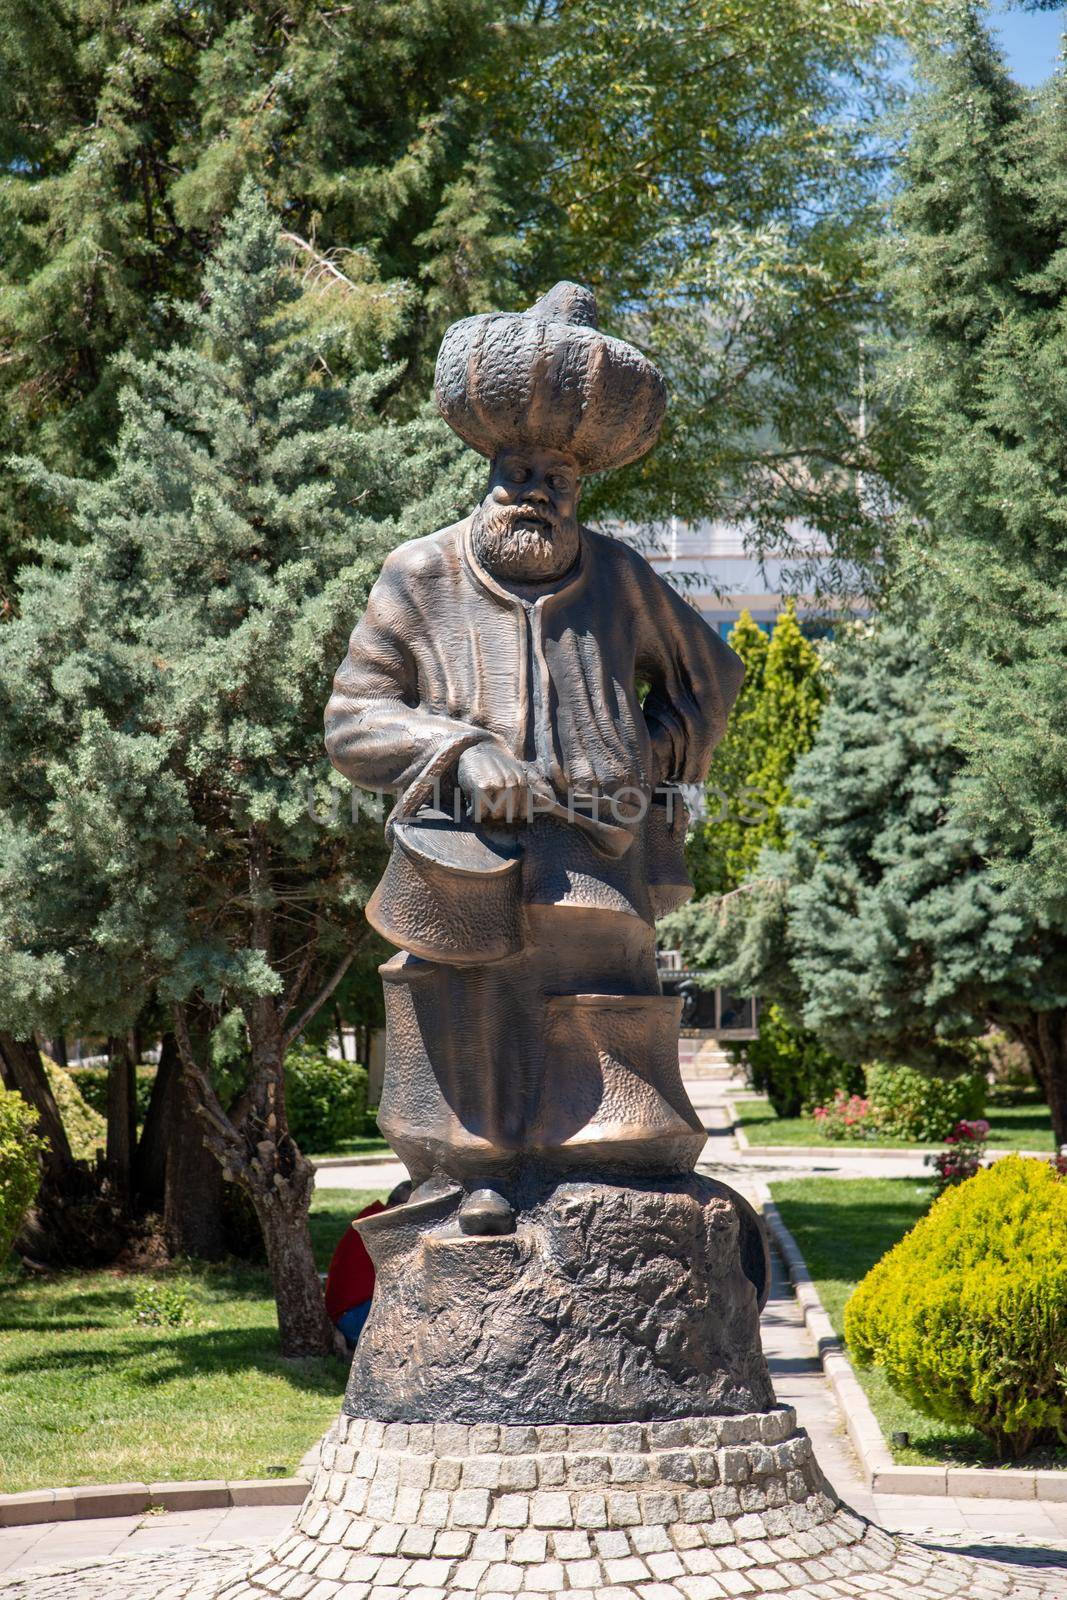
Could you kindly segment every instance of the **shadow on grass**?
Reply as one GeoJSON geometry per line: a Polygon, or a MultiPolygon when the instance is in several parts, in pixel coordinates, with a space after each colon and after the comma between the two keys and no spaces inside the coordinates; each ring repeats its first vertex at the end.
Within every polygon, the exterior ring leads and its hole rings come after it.
{"type": "Polygon", "coordinates": [[[243,1329],[182,1330],[169,1334],[162,1329],[150,1345],[113,1328],[107,1341],[74,1347],[59,1345],[38,1354],[9,1359],[4,1365],[7,1374],[18,1376],[70,1375],[95,1372],[104,1366],[121,1383],[125,1367],[138,1388],[160,1386],[180,1379],[256,1373],[285,1381],[293,1389],[330,1396],[336,1396],[345,1365],[338,1357],[310,1357],[297,1360],[284,1358],[277,1349],[277,1325],[267,1323],[243,1329]]]}

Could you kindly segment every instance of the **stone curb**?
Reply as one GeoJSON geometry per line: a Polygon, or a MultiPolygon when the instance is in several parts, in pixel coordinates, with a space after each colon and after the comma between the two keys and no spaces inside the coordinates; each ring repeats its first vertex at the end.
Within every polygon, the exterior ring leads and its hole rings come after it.
{"type": "Polygon", "coordinates": [[[860,1462],[868,1488],[874,1493],[985,1499],[1037,1500],[1053,1503],[1067,1503],[1067,1471],[901,1466],[895,1464],[872,1408],[817,1293],[799,1246],[781,1219],[767,1185],[759,1181],[753,1185],[772,1240],[782,1256],[806,1326],[815,1343],[823,1369],[860,1462]]]}
{"type": "Polygon", "coordinates": [[[139,1515],[158,1505],[170,1511],[262,1506],[300,1506],[311,1487],[303,1477],[256,1480],[208,1480],[188,1482],[133,1483],[38,1490],[0,1496],[0,1528],[52,1522],[139,1515]]]}

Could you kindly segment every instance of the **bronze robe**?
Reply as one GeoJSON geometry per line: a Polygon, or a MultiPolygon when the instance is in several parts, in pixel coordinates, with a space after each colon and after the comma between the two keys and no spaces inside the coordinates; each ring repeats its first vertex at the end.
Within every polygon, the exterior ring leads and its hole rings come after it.
{"type": "Polygon", "coordinates": [[[495,741],[538,770],[563,801],[572,790],[618,800],[619,815],[634,811],[634,845],[619,861],[608,860],[573,826],[545,817],[524,829],[523,895],[529,923],[528,945],[518,957],[477,969],[446,967],[405,954],[385,965],[390,1063],[403,1057],[404,1072],[389,1070],[381,1116],[389,1138],[417,1178],[436,1167],[467,1176],[508,1169],[519,1152],[569,1150],[571,1167],[584,1128],[596,1127],[595,1144],[629,1152],[635,1167],[656,1154],[645,1135],[659,1127],[658,1160],[680,1112],[691,1145],[695,1132],[677,1074],[677,1001],[663,999],[656,974],[652,923],[691,892],[683,864],[684,808],[662,804],[665,786],[702,781],[744,674],[739,658],[635,550],[612,538],[582,528],[579,558],[571,572],[527,605],[476,560],[469,519],[393,551],[384,566],[337,675],[326,714],[327,748],[336,767],[360,787],[394,791],[402,802],[452,778],[461,753],[476,742],[495,741]],[[616,1073],[598,1043],[605,1032],[615,1039],[616,1073]]]}

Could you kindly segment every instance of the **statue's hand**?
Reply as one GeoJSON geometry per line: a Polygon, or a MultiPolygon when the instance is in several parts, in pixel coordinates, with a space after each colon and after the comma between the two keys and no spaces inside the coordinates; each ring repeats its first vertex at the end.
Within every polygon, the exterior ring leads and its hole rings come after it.
{"type": "Polygon", "coordinates": [[[460,788],[470,803],[475,817],[493,820],[528,821],[540,802],[550,795],[546,783],[503,747],[484,742],[468,748],[460,757],[457,768],[457,777],[460,788]]]}

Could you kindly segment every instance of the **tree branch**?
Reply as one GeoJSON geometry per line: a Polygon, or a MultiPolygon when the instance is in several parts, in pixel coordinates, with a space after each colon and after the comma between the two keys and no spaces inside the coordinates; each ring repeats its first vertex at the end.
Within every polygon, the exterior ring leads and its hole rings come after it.
{"type": "Polygon", "coordinates": [[[295,1024],[283,1033],[283,1051],[288,1049],[321,1007],[330,997],[348,970],[356,956],[365,935],[361,933],[359,937],[336,968],[331,976],[313,999],[295,1024]]]}

